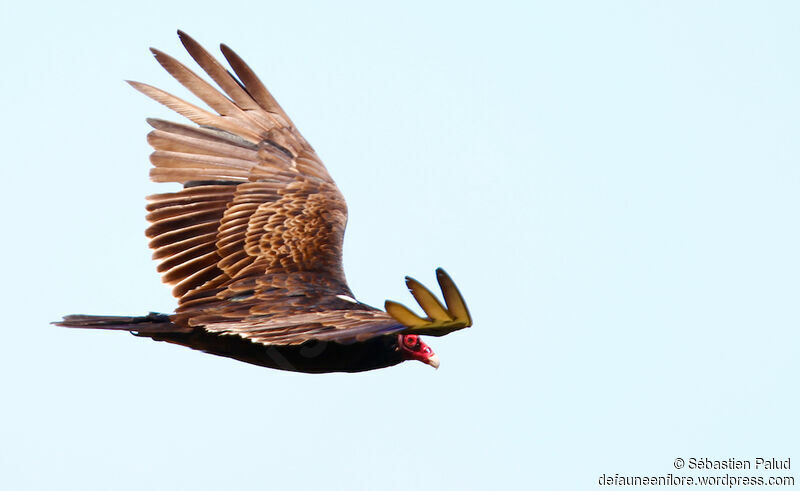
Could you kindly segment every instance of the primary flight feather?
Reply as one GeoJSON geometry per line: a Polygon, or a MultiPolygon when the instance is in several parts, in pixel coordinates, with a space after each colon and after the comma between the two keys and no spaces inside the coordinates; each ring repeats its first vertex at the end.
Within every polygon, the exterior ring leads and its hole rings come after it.
{"type": "Polygon", "coordinates": [[[313,373],[362,371],[391,366],[412,358],[438,368],[439,359],[418,335],[440,336],[472,325],[471,317],[455,284],[441,268],[436,275],[444,296],[444,306],[425,286],[408,277],[407,286],[427,316],[422,318],[400,304],[386,300],[386,312],[356,301],[346,282],[342,266],[342,244],[347,218],[346,202],[324,165],[250,67],[225,44],[220,48],[233,74],[192,38],[178,30],[184,48],[222,92],[182,64],[162,51],[151,49],[158,63],[213,111],[203,109],[155,87],[137,82],[129,82],[134,88],[192,121],[195,126],[148,118],[153,129],[146,138],[155,151],[150,155],[152,181],[182,183],[182,191],[148,196],[146,234],[164,281],[172,285],[179,304],[173,315],[151,313],[140,317],[72,315],[55,324],[68,327],[126,330],[140,336],[165,341],[267,367],[313,373]]]}

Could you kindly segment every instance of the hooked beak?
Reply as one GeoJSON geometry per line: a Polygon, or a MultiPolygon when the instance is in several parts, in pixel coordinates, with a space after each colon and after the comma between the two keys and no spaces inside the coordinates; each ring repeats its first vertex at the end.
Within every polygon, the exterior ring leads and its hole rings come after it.
{"type": "Polygon", "coordinates": [[[434,354],[432,356],[427,359],[426,363],[435,368],[437,370],[440,365],[440,361],[438,355],[434,354]]]}

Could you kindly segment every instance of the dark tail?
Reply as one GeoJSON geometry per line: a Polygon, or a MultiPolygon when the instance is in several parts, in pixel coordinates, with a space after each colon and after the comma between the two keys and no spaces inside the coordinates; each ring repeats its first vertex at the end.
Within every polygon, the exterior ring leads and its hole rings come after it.
{"type": "Polygon", "coordinates": [[[106,329],[113,330],[125,330],[135,332],[142,335],[165,333],[185,332],[192,329],[181,328],[172,323],[169,316],[164,314],[150,312],[147,316],[109,316],[87,315],[69,315],[64,317],[61,321],[51,323],[58,326],[77,328],[106,329]]]}

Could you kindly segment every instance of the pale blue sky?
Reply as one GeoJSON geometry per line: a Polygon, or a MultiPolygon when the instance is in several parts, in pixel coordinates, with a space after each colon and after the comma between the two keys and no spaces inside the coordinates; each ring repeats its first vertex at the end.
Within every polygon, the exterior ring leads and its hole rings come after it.
{"type": "Polygon", "coordinates": [[[426,3],[172,2],[4,3],[0,10],[4,104],[0,124],[5,160],[4,322],[0,356],[0,488],[17,490],[422,489],[594,489],[599,474],[663,475],[673,471],[674,457],[800,457],[798,374],[800,157],[800,8],[796,2],[556,2],[426,3]],[[173,310],[175,303],[157,275],[144,238],[144,195],[173,188],[149,183],[145,116],[180,119],[122,83],[125,78],[144,81],[186,96],[146,51],[152,45],[188,62],[175,33],[180,27],[215,52],[219,42],[230,44],[255,69],[321,156],[348,200],[350,217],[345,243],[345,269],[356,297],[376,306],[388,298],[410,303],[402,278],[407,274],[431,285],[437,265],[451,272],[473,312],[474,328],[430,341],[443,362],[438,372],[418,362],[364,374],[311,376],[264,369],[118,333],[58,329],[47,324],[67,313],[139,314],[173,310]]]}

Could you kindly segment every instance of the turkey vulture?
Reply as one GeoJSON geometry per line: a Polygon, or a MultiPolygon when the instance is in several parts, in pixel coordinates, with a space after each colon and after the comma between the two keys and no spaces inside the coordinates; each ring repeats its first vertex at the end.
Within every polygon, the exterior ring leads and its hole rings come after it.
{"type": "Polygon", "coordinates": [[[197,127],[153,118],[146,121],[154,128],[146,138],[155,151],[150,155],[152,181],[182,183],[182,191],[148,196],[146,234],[164,281],[172,286],[179,305],[172,315],[118,316],[70,315],[53,324],[69,327],[122,330],[158,341],[164,341],[270,368],[312,373],[365,371],[391,366],[413,358],[438,369],[439,359],[419,335],[440,336],[472,325],[471,318],[463,299],[450,277],[441,268],[436,271],[445,305],[416,280],[406,277],[407,286],[427,316],[422,318],[400,304],[386,300],[385,312],[355,300],[346,282],[342,264],[342,244],[347,218],[346,202],[320,159],[249,66],[225,44],[219,46],[233,74],[190,36],[178,31],[183,46],[222,92],[166,53],[150,49],[163,68],[214,111],[208,111],[152,86],[130,81],[132,87],[194,122],[197,127]]]}

